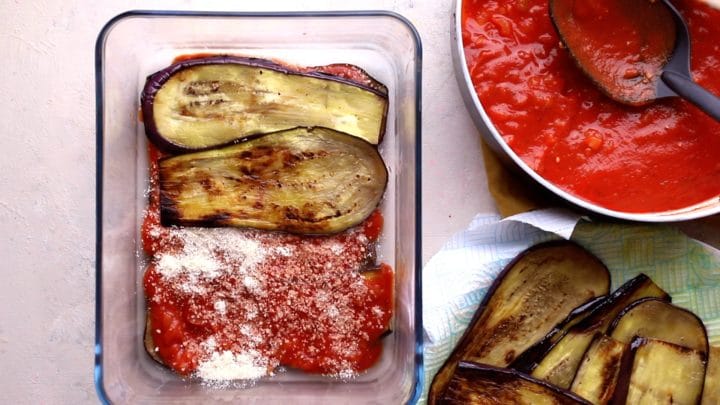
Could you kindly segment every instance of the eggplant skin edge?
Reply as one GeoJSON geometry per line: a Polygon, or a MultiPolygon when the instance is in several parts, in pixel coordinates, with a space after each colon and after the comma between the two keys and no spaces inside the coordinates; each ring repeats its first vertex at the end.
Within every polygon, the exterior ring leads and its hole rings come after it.
{"type": "MultiPolygon", "coordinates": [[[[568,390],[563,389],[547,382],[540,380],[521,372],[511,369],[497,367],[468,361],[459,361],[457,368],[459,370],[465,370],[482,374],[488,379],[492,378],[494,382],[501,384],[520,380],[532,384],[557,396],[562,397],[572,402],[583,405],[592,405],[587,400],[568,390]]],[[[438,404],[445,404],[444,397],[440,396],[437,401],[438,404]]]]}
{"type": "MultiPolygon", "coordinates": [[[[148,76],[140,96],[140,107],[146,135],[155,144],[163,150],[173,153],[181,153],[206,150],[233,144],[262,134],[248,134],[228,142],[203,148],[189,148],[173,143],[159,133],[154,116],[154,100],[158,92],[171,77],[179,72],[195,66],[222,64],[236,64],[273,70],[283,74],[304,76],[324,80],[329,80],[357,87],[375,94],[382,98],[388,99],[388,91],[386,86],[371,76],[363,69],[357,66],[341,63],[311,67],[306,71],[296,70],[268,59],[253,57],[220,54],[215,56],[205,56],[176,62],[169,66],[148,76]],[[349,79],[313,69],[335,66],[345,66],[362,73],[371,84],[367,85],[349,79]]],[[[388,105],[386,105],[378,140],[378,144],[382,142],[387,124],[388,105]]]]}
{"type": "Polygon", "coordinates": [[[143,336],[143,345],[148,355],[157,363],[165,368],[170,369],[161,359],[155,351],[154,339],[151,332],[153,328],[149,310],[145,310],[145,326],[143,336]]]}

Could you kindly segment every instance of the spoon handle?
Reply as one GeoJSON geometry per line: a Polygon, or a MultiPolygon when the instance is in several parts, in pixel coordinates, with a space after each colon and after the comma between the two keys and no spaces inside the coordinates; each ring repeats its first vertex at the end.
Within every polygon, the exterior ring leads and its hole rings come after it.
{"type": "Polygon", "coordinates": [[[720,98],[711,93],[693,81],[688,76],[672,71],[664,71],[661,76],[664,83],[677,94],[695,105],[717,121],[720,121],[720,98]]]}

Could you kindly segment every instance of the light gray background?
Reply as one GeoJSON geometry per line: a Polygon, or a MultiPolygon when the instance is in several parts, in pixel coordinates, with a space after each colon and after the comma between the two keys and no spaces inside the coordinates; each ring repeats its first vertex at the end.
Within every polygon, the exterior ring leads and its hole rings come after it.
{"type": "MultiPolygon", "coordinates": [[[[494,204],[488,195],[477,133],[462,103],[455,80],[450,55],[453,2],[449,0],[394,0],[303,1],[283,0],[242,1],[150,1],[106,2],[86,0],[46,1],[0,0],[0,54],[3,60],[0,69],[0,126],[3,140],[0,155],[0,267],[4,278],[0,285],[0,403],[73,404],[98,402],[93,384],[95,197],[94,45],[98,33],[107,20],[129,9],[169,9],[247,11],[384,9],[399,12],[411,20],[422,37],[424,55],[422,144],[423,158],[423,257],[425,262],[451,234],[464,228],[475,213],[495,212],[494,204]]],[[[682,225],[692,234],[718,246],[718,230],[694,223],[682,225]]]]}

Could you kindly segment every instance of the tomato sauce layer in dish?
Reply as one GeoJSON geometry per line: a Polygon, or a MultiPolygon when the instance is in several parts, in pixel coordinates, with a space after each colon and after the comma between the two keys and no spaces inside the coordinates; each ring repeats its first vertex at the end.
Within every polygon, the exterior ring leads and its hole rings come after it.
{"type": "MultiPolygon", "coordinates": [[[[543,177],[573,195],[609,209],[626,212],[659,212],[682,208],[720,196],[720,124],[682,99],[665,99],[644,107],[633,107],[620,104],[606,97],[580,70],[560,43],[549,17],[547,0],[468,0],[463,3],[462,27],[465,55],[475,89],[487,113],[505,141],[525,163],[543,177]]],[[[715,94],[720,94],[720,12],[699,1],[677,0],[675,4],[687,20],[692,36],[692,71],[695,80],[715,94]]],[[[588,0],[587,6],[602,2],[588,0]]],[[[613,24],[608,23],[606,29],[613,30],[613,24]]]]}
{"type": "Polygon", "coordinates": [[[150,202],[142,229],[143,248],[151,258],[145,273],[144,284],[148,308],[148,325],[154,347],[149,348],[163,363],[181,375],[198,377],[207,381],[246,380],[269,375],[280,366],[345,378],[366,370],[376,363],[382,352],[382,336],[388,331],[393,307],[393,270],[387,265],[375,266],[375,249],[382,227],[382,215],[376,211],[362,225],[332,236],[304,236],[237,228],[198,228],[164,227],[159,224],[159,195],[157,184],[159,152],[150,147],[151,185],[150,202]]]}

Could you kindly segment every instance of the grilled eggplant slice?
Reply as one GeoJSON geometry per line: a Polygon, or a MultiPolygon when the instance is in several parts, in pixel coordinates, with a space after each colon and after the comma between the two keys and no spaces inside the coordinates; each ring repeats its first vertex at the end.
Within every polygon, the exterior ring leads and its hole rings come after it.
{"type": "Polygon", "coordinates": [[[683,405],[695,405],[700,403],[705,375],[706,362],[705,357],[701,352],[659,340],[637,337],[631,344],[631,354],[623,365],[613,404],[643,404],[662,405],[666,404],[683,405]]]}
{"type": "Polygon", "coordinates": [[[537,245],[522,253],[506,267],[490,288],[463,337],[453,352],[435,377],[430,389],[429,400],[431,404],[441,397],[459,361],[466,360],[501,367],[511,364],[517,355],[544,337],[574,309],[609,291],[609,274],[607,268],[594,256],[576,244],[564,240],[537,245]]]}
{"type": "Polygon", "coordinates": [[[442,397],[438,399],[437,404],[460,405],[472,404],[477,405],[511,404],[526,405],[566,405],[591,404],[574,394],[533,378],[517,371],[468,362],[460,362],[442,397]]]}
{"type": "MultiPolygon", "coordinates": [[[[141,107],[147,135],[159,147],[172,152],[198,150],[224,145],[253,135],[290,129],[299,126],[323,126],[359,137],[373,144],[379,144],[384,133],[388,106],[387,89],[374,79],[365,80],[365,84],[315,69],[295,69],[262,59],[232,56],[215,56],[181,61],[148,77],[141,95],[141,107]]],[[[353,66],[354,71],[365,72],[353,66]]]]}
{"type": "Polygon", "coordinates": [[[563,388],[568,389],[571,384],[584,355],[598,330],[595,328],[587,330],[571,330],[559,341],[556,344],[531,373],[534,377],[544,380],[563,388]]]}
{"type": "Polygon", "coordinates": [[[607,333],[615,339],[625,343],[630,343],[635,336],[651,338],[696,350],[706,355],[709,348],[707,333],[703,323],[696,315],[691,312],[673,305],[667,302],[653,298],[647,298],[632,303],[621,312],[613,322],[607,333]]]}
{"type": "Polygon", "coordinates": [[[710,347],[705,379],[702,401],[702,405],[715,405],[720,404],[720,347],[713,346],[710,347]]]}
{"type": "Polygon", "coordinates": [[[270,134],[228,147],[170,157],[159,161],[159,178],[161,198],[161,221],[163,225],[208,226],[233,226],[285,231],[304,234],[327,234],[339,232],[360,223],[376,209],[382,197],[387,181],[387,171],[382,159],[374,146],[360,139],[328,129],[327,128],[299,128],[270,134]]]}
{"type": "Polygon", "coordinates": [[[516,358],[509,367],[527,373],[531,372],[558,341],[564,337],[568,332],[585,319],[594,314],[597,308],[606,302],[608,295],[603,295],[572,311],[565,320],[556,327],[541,340],[526,350],[516,358]]]}
{"type": "MultiPolygon", "coordinates": [[[[626,305],[639,298],[650,296],[659,297],[663,299],[669,299],[669,295],[655,284],[645,274],[640,274],[619,287],[612,295],[600,297],[594,302],[589,303],[586,307],[571,314],[571,320],[562,324],[560,328],[554,329],[549,335],[520,355],[513,363],[511,367],[527,373],[532,372],[549,353],[557,343],[569,333],[576,333],[581,330],[586,331],[584,340],[588,345],[597,331],[603,332],[614,318],[626,305]]],[[[585,349],[576,355],[582,356],[585,349]]]]}
{"type": "Polygon", "coordinates": [[[572,383],[570,390],[596,405],[607,405],[613,397],[617,383],[623,358],[629,354],[629,346],[610,337],[602,334],[596,335],[584,356],[572,383]]]}
{"type": "Polygon", "coordinates": [[[669,295],[643,273],[623,284],[602,303],[593,309],[592,313],[569,330],[563,337],[550,347],[548,351],[538,364],[524,364],[520,369],[531,369],[533,376],[550,382],[564,388],[569,388],[584,355],[596,334],[605,332],[615,317],[620,312],[630,303],[645,297],[657,297],[663,299],[669,299],[669,295]]]}

